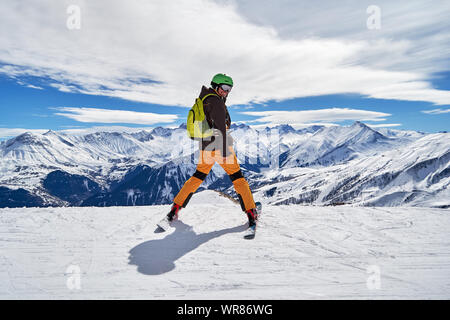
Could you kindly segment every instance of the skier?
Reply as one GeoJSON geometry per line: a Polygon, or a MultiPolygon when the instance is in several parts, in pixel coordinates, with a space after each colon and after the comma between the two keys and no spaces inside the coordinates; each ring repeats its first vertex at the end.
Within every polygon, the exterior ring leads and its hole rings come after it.
{"type": "Polygon", "coordinates": [[[241,171],[239,164],[232,146],[234,141],[227,131],[230,127],[231,121],[225,102],[233,86],[233,82],[232,78],[224,74],[219,73],[213,77],[210,88],[202,87],[199,97],[201,99],[208,95],[203,102],[203,109],[207,123],[213,130],[213,135],[208,139],[201,139],[199,146],[200,152],[198,164],[196,170],[191,178],[187,180],[180,191],[175,197],[170,211],[160,224],[163,229],[173,221],[177,219],[180,209],[186,207],[193,194],[205,179],[216,161],[218,162],[229,176],[238,195],[242,210],[246,213],[249,223],[249,232],[254,236],[258,214],[256,206],[249,186],[241,171]]]}

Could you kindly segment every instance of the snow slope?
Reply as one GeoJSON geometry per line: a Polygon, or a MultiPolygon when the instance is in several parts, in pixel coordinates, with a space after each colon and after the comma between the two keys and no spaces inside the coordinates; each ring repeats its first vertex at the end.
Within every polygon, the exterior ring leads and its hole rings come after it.
{"type": "Polygon", "coordinates": [[[195,194],[173,229],[166,233],[155,233],[155,224],[169,210],[169,206],[126,207],[34,208],[0,209],[0,299],[11,299],[249,299],[450,299],[450,210],[426,208],[370,208],[343,206],[334,207],[265,205],[256,240],[242,239],[246,219],[237,204],[213,191],[207,190],[195,194]],[[373,286],[371,279],[377,278],[376,270],[380,271],[379,286],[373,286]],[[80,270],[80,287],[74,286],[77,274],[72,270],[80,270]]]}

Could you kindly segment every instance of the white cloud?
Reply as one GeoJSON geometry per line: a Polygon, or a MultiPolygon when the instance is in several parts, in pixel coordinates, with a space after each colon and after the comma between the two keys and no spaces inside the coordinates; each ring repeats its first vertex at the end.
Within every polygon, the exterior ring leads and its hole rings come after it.
{"type": "Polygon", "coordinates": [[[392,123],[378,124],[374,125],[376,124],[368,124],[366,123],[367,126],[375,128],[380,128],[391,127],[395,127],[402,126],[402,124],[398,123],[392,123]]]}
{"type": "Polygon", "coordinates": [[[0,128],[0,139],[4,139],[11,138],[17,136],[26,132],[30,132],[35,133],[42,134],[48,131],[48,129],[34,129],[16,128],[0,128]]]}
{"type": "Polygon", "coordinates": [[[440,109],[426,110],[422,111],[423,113],[430,114],[441,114],[450,113],[450,109],[442,109],[438,108],[440,109]]]}
{"type": "Polygon", "coordinates": [[[8,64],[0,67],[0,73],[18,77],[22,75],[47,77],[51,85],[62,91],[94,94],[168,105],[191,106],[202,84],[208,84],[213,74],[221,71],[233,76],[236,84],[229,101],[232,105],[326,94],[357,93],[377,98],[432,102],[438,104],[450,104],[450,92],[433,89],[429,82],[431,67],[438,59],[445,60],[441,49],[439,57],[422,38],[433,40],[442,46],[449,43],[448,29],[437,29],[440,24],[446,25],[445,15],[433,15],[449,5],[429,6],[401,5],[389,7],[386,2],[382,2],[384,20],[382,30],[376,37],[365,30],[366,8],[353,4],[349,12],[327,2],[314,12],[309,2],[292,2],[287,6],[267,2],[255,3],[254,11],[267,16],[268,25],[255,24],[249,17],[249,11],[241,10],[239,4],[232,2],[214,2],[205,0],[173,1],[91,1],[71,0],[38,2],[29,0],[18,2],[4,1],[0,3],[0,62],[8,64]],[[71,3],[81,6],[81,30],[70,30],[66,28],[67,8],[71,3]],[[349,18],[330,25],[340,15],[347,13],[349,18]],[[349,21],[358,16],[362,29],[349,21]],[[425,26],[423,36],[411,32],[425,26]],[[291,29],[285,27],[291,20],[291,29]],[[323,31],[337,29],[336,33],[323,31]],[[402,27],[397,26],[398,21],[403,22],[402,27]],[[384,32],[393,28],[395,32],[384,32]]]}
{"type": "MultiPolygon", "coordinates": [[[[143,127],[137,127],[115,126],[102,126],[84,127],[80,127],[70,126],[70,128],[63,129],[59,130],[53,130],[53,131],[67,135],[80,136],[92,133],[101,132],[111,132],[130,133],[142,131],[151,131],[154,127],[145,126],[143,127]]],[[[29,132],[37,134],[43,134],[49,131],[49,129],[35,129],[13,128],[0,128],[0,140],[3,140],[15,137],[24,133],[29,132]]],[[[168,125],[163,127],[169,127],[168,125]]],[[[64,126],[61,127],[64,128],[64,126]]]]}
{"type": "MultiPolygon", "coordinates": [[[[290,126],[297,130],[307,128],[313,126],[317,126],[334,127],[339,126],[338,124],[322,122],[317,122],[319,123],[289,123],[290,126]]],[[[250,124],[252,128],[257,129],[264,129],[267,127],[272,128],[278,125],[280,125],[276,123],[272,123],[268,124],[257,124],[259,125],[250,124]]]]}
{"type": "Polygon", "coordinates": [[[306,124],[326,122],[327,123],[347,121],[349,120],[354,121],[384,121],[386,117],[390,116],[390,114],[380,112],[342,108],[330,108],[328,109],[293,111],[261,111],[241,112],[241,114],[258,117],[257,119],[248,121],[249,122],[262,122],[272,124],[279,124],[304,125],[306,124]]]}
{"type": "Polygon", "coordinates": [[[80,122],[95,123],[124,123],[150,125],[158,123],[170,123],[176,121],[178,117],[177,115],[169,114],[165,114],[147,113],[124,110],[115,110],[92,108],[80,108],[63,107],[59,108],[53,108],[63,112],[57,112],[55,115],[67,117],[80,122]]]}
{"type": "Polygon", "coordinates": [[[438,72],[448,68],[448,54],[450,47],[450,20],[448,16],[450,5],[449,1],[417,0],[409,0],[406,6],[403,1],[380,0],[340,1],[331,0],[311,1],[285,0],[248,0],[244,1],[234,1],[238,11],[252,23],[262,26],[271,27],[277,30],[280,37],[286,39],[324,38],[329,39],[341,39],[349,41],[363,41],[367,46],[359,53],[358,62],[377,68],[382,68],[388,70],[423,72],[427,73],[438,72]],[[376,5],[381,11],[381,28],[377,30],[369,30],[366,25],[369,15],[366,10],[371,5],[376,5]]]}
{"type": "Polygon", "coordinates": [[[44,88],[37,86],[29,84],[27,85],[26,86],[26,87],[35,89],[40,90],[44,90],[44,88]]]}
{"type": "Polygon", "coordinates": [[[23,86],[34,89],[41,90],[45,90],[41,87],[30,84],[27,83],[23,81],[19,80],[17,80],[17,83],[23,86]]]}
{"type": "Polygon", "coordinates": [[[115,126],[92,126],[94,127],[82,128],[71,128],[59,130],[56,132],[62,133],[68,135],[80,136],[92,133],[101,132],[110,132],[129,133],[138,132],[143,130],[146,131],[151,131],[154,127],[137,127],[115,126]]]}

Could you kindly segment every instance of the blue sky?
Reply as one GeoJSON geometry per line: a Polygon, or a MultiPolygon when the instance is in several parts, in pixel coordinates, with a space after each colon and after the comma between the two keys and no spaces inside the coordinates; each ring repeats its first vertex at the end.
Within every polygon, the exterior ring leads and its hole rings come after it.
{"type": "MultiPolygon", "coordinates": [[[[152,104],[102,96],[67,92],[63,92],[51,87],[46,87],[40,79],[29,81],[42,86],[43,89],[34,89],[17,83],[17,80],[2,76],[0,79],[2,115],[0,123],[0,128],[9,129],[17,128],[50,130],[63,130],[107,126],[105,123],[95,122],[84,123],[64,116],[56,115],[60,107],[76,107],[97,108],[109,110],[130,110],[144,113],[151,112],[163,114],[169,113],[176,115],[177,119],[169,123],[158,123],[147,127],[162,126],[179,126],[185,119],[189,108],[152,104]]],[[[422,102],[365,98],[355,94],[341,94],[289,99],[278,102],[270,101],[263,104],[232,105],[229,109],[232,120],[242,122],[250,121],[259,118],[241,114],[245,111],[256,110],[260,111],[275,110],[291,111],[296,110],[316,110],[333,108],[347,108],[380,112],[390,114],[383,123],[400,124],[393,129],[414,130],[428,132],[448,131],[450,127],[450,113],[436,114],[428,114],[421,112],[437,108],[432,103],[422,102]]],[[[450,89],[450,73],[446,72],[434,85],[442,89],[450,89]]],[[[146,126],[125,122],[118,122],[113,125],[142,128],[146,126]]],[[[350,125],[355,120],[343,120],[335,123],[343,125],[350,125]]],[[[365,123],[378,125],[373,120],[365,123]]],[[[198,92],[193,92],[193,101],[198,92]]],[[[228,99],[232,102],[232,93],[228,99]]]]}
{"type": "Polygon", "coordinates": [[[446,12],[450,12],[450,6],[445,2],[410,1],[408,7],[379,0],[380,29],[369,29],[371,13],[366,11],[370,3],[356,1],[338,5],[330,0],[313,5],[308,2],[283,0],[276,6],[270,1],[198,1],[158,4],[139,1],[128,4],[118,1],[89,3],[74,0],[60,2],[42,1],[39,5],[30,0],[17,5],[0,3],[4,18],[0,22],[0,106],[2,110],[0,121],[0,140],[28,130],[64,130],[69,133],[87,130],[123,128],[146,128],[158,126],[179,126],[185,119],[188,111],[203,84],[207,85],[215,73],[224,72],[232,76],[236,84],[228,100],[232,120],[253,125],[272,125],[288,123],[296,127],[317,123],[347,125],[359,120],[376,127],[433,132],[450,130],[450,57],[444,54],[450,50],[450,26],[446,12]],[[65,23],[75,18],[81,21],[79,29],[70,29],[65,23]],[[66,9],[72,4],[79,8],[79,17],[66,9]],[[228,28],[220,27],[219,21],[228,28]]]}

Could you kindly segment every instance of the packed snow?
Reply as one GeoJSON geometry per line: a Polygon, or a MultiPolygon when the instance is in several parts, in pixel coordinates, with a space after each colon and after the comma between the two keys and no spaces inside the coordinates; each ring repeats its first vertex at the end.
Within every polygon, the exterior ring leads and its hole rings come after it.
{"type": "Polygon", "coordinates": [[[156,224],[168,211],[170,206],[113,207],[105,208],[96,207],[32,208],[0,209],[0,299],[450,299],[450,209],[410,207],[365,207],[337,206],[333,207],[288,205],[274,206],[264,203],[256,238],[248,241],[242,238],[246,225],[246,218],[239,205],[213,191],[206,190],[195,194],[170,231],[163,233],[156,232],[156,224]]]}

